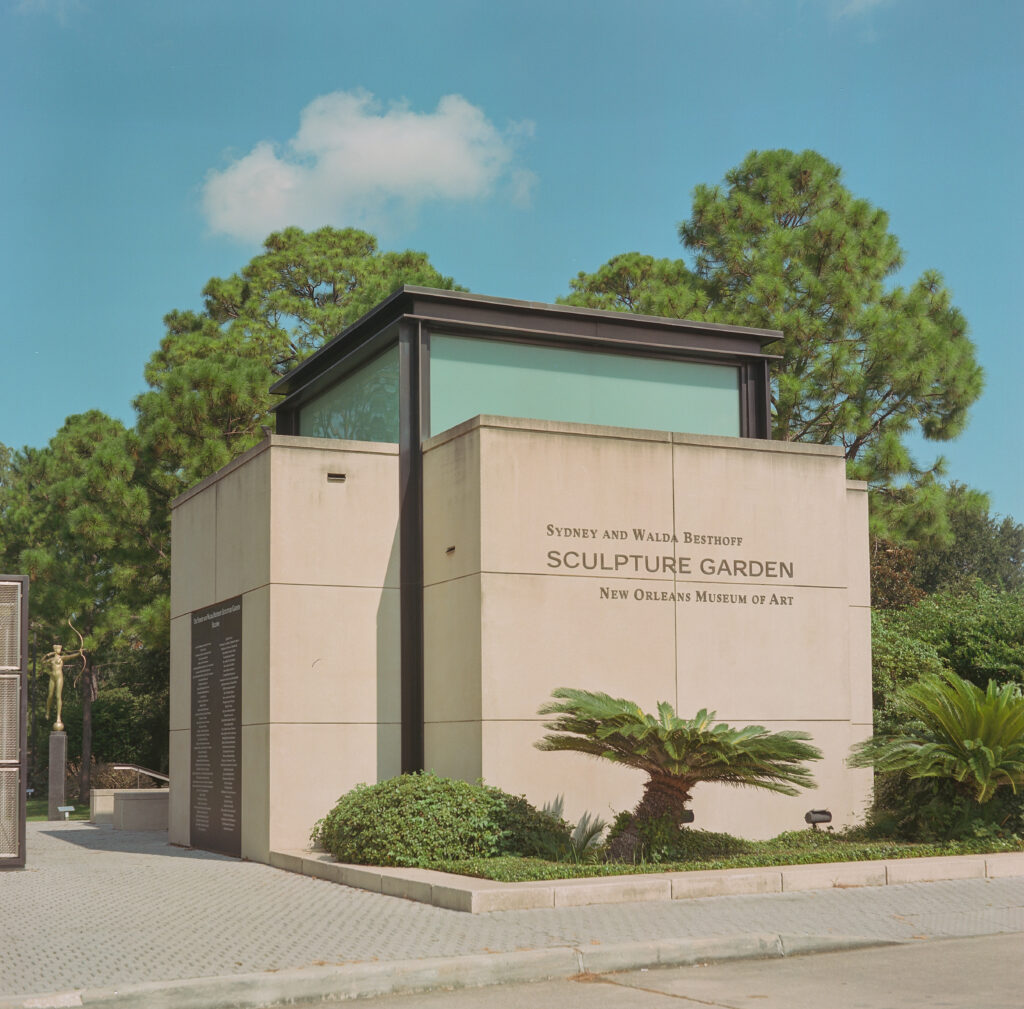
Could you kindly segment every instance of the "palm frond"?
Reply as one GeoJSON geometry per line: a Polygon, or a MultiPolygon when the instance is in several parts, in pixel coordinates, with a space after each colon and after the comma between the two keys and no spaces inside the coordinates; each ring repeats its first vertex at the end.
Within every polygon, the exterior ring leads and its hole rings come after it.
{"type": "Polygon", "coordinates": [[[1024,698],[1016,684],[989,682],[985,691],[951,672],[926,676],[903,692],[900,702],[909,719],[904,733],[870,739],[856,746],[847,762],[854,767],[874,766],[877,771],[906,771],[911,778],[945,778],[961,784],[980,805],[989,801],[1000,787],[1008,787],[1015,793],[1024,783],[1024,698]]]}
{"type": "Polygon", "coordinates": [[[771,732],[757,725],[738,728],[715,722],[716,713],[702,708],[692,719],[680,718],[669,702],[658,703],[656,715],[646,713],[633,702],[602,693],[561,687],[552,693],[555,700],[543,705],[539,714],[559,716],[543,726],[550,732],[534,745],[543,750],[572,750],[637,768],[654,778],[665,776],[677,779],[683,793],[698,782],[717,782],[730,785],[762,788],[786,794],[797,794],[797,789],[814,787],[813,778],[805,763],[822,758],[821,751],[808,742],[810,735],[799,731],[771,732]]]}

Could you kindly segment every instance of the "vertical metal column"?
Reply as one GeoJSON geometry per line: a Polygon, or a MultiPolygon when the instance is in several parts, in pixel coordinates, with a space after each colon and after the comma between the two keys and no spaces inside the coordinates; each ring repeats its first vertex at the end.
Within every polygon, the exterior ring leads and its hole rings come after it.
{"type": "Polygon", "coordinates": [[[0,869],[25,866],[25,840],[27,753],[27,677],[28,577],[0,575],[0,869]]]}
{"type": "Polygon", "coordinates": [[[401,771],[408,772],[422,770],[424,765],[423,607],[422,493],[422,392],[421,347],[423,336],[420,324],[403,318],[399,323],[400,400],[399,480],[400,508],[400,619],[401,657],[401,771]]]}

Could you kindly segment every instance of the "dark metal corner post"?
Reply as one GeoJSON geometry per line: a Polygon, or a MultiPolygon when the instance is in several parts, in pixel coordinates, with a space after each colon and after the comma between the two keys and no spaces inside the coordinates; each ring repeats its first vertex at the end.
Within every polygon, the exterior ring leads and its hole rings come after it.
{"type": "MultiPolygon", "coordinates": [[[[26,861],[26,795],[28,765],[27,757],[28,671],[29,587],[29,577],[22,575],[0,575],[0,583],[16,584],[20,586],[19,600],[20,610],[18,616],[19,640],[18,700],[16,717],[18,722],[16,733],[18,752],[16,761],[3,761],[7,770],[16,770],[17,786],[17,810],[18,830],[17,853],[12,857],[0,857],[0,868],[24,868],[26,861]]],[[[4,798],[0,792],[0,799],[4,798]]]]}
{"type": "Polygon", "coordinates": [[[423,575],[423,468],[422,464],[423,406],[422,388],[423,362],[422,348],[423,336],[421,323],[403,317],[399,324],[399,474],[401,705],[401,769],[402,773],[423,770],[424,764],[423,575]]]}
{"type": "Polygon", "coordinates": [[[762,439],[771,439],[771,403],[769,363],[767,359],[744,363],[740,368],[741,436],[762,439]]]}

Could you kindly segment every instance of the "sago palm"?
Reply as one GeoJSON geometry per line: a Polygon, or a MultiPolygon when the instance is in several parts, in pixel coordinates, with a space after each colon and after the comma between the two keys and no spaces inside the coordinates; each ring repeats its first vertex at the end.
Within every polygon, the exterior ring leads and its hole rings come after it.
{"type": "Polygon", "coordinates": [[[553,691],[554,700],[541,707],[539,714],[558,716],[544,726],[551,732],[535,744],[540,749],[577,751],[643,770],[648,776],[641,799],[627,827],[609,845],[609,858],[632,858],[637,849],[642,822],[667,816],[679,826],[696,784],[715,782],[729,785],[754,787],[795,796],[799,788],[816,787],[806,762],[822,758],[821,751],[806,741],[810,734],[798,731],[771,732],[758,725],[736,728],[715,721],[715,711],[700,710],[693,719],[680,718],[666,701],[658,704],[657,715],[645,713],[636,703],[599,692],[562,688],[553,691]]]}
{"type": "Polygon", "coordinates": [[[906,732],[873,738],[855,746],[848,762],[853,767],[873,766],[880,772],[904,771],[912,778],[939,778],[955,781],[960,789],[980,804],[987,803],[1000,787],[1009,787],[1015,794],[1024,783],[1024,700],[1017,685],[1010,683],[1000,685],[990,679],[986,691],[950,672],[927,675],[903,691],[899,705],[908,717],[906,732]]]}

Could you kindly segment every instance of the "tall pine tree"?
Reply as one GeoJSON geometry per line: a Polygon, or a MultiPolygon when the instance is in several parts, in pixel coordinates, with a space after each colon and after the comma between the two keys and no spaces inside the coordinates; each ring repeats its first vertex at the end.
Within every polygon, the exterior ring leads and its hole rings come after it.
{"type": "Polygon", "coordinates": [[[917,464],[907,447],[907,436],[916,431],[936,442],[956,437],[966,425],[968,407],[981,395],[982,377],[964,319],[938,273],[929,270],[906,287],[890,282],[904,259],[885,212],[852,195],[842,183],[840,168],[813,151],[754,151],[718,186],[697,186],[690,217],[679,225],[680,240],[693,255],[693,265],[631,254],[616,257],[593,274],[578,274],[566,303],[645,312],[782,330],[783,338],[768,349],[782,356],[773,367],[772,409],[775,438],[843,446],[851,478],[867,479],[872,487],[872,514],[875,531],[913,540],[949,540],[950,532],[945,491],[935,479],[944,472],[941,458],[928,467],[917,464]]]}

